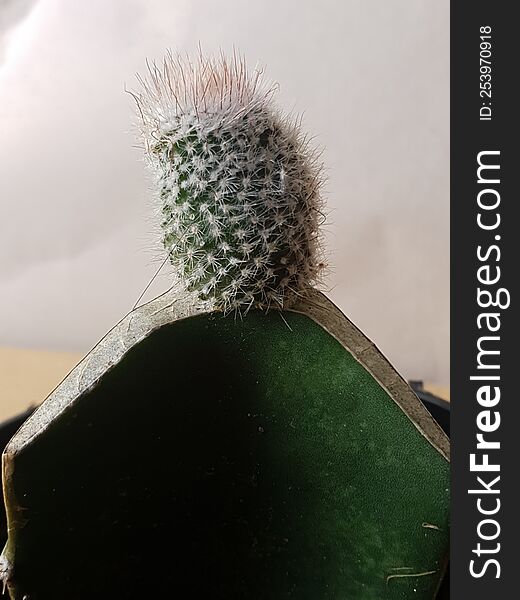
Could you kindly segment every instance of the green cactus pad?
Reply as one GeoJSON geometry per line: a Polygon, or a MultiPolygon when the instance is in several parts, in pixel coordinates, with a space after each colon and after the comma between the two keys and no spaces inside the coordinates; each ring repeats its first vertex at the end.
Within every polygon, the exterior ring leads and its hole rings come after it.
{"type": "Polygon", "coordinates": [[[68,389],[69,401],[56,409],[60,387],[22,428],[3,454],[4,480],[10,536],[1,561],[13,600],[165,598],[338,600],[432,599],[442,576],[448,549],[449,467],[446,441],[417,399],[362,334],[336,312],[330,318],[344,324],[327,329],[309,306],[284,313],[252,311],[239,320],[216,313],[199,315],[164,324],[142,337],[83,391],[72,394],[71,377],[81,382],[81,363],[61,386],[68,389]],[[344,347],[349,334],[353,348],[344,347]]]}

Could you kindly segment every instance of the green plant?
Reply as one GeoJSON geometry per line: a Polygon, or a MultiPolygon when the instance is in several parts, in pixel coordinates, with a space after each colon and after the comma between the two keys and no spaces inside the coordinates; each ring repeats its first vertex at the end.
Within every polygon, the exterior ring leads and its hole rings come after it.
{"type": "Polygon", "coordinates": [[[161,67],[150,68],[148,79],[142,79],[143,92],[135,95],[141,116],[141,128],[149,162],[156,178],[164,246],[176,273],[188,290],[195,291],[200,299],[209,300],[215,309],[244,311],[252,307],[286,307],[318,279],[323,263],[319,256],[319,223],[322,207],[319,191],[321,182],[319,158],[302,134],[296,121],[282,115],[273,103],[274,86],[266,87],[259,71],[249,75],[244,63],[235,56],[232,61],[201,57],[194,63],[170,55],[161,67]]]}
{"type": "Polygon", "coordinates": [[[311,288],[322,268],[318,224],[322,210],[319,194],[319,169],[296,127],[278,115],[257,77],[248,76],[241,61],[201,60],[194,66],[168,56],[162,71],[153,66],[143,94],[137,96],[147,153],[157,181],[164,245],[176,279],[170,291],[133,311],[108,333],[16,433],[3,454],[4,489],[9,535],[0,563],[0,571],[13,600],[170,598],[341,600],[433,598],[444,572],[449,536],[449,443],[410,388],[374,346],[324,295],[311,288]]]}

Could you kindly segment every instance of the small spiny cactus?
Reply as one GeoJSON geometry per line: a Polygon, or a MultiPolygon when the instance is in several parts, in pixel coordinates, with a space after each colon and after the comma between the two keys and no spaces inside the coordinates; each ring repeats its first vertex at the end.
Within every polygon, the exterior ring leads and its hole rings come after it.
{"type": "Polygon", "coordinates": [[[235,55],[232,60],[198,57],[196,62],[169,54],[160,67],[152,64],[147,78],[139,78],[144,90],[135,96],[141,117],[141,130],[148,159],[156,178],[164,247],[177,275],[185,289],[217,310],[247,312],[251,307],[268,308],[286,308],[318,281],[323,265],[320,254],[319,220],[321,215],[320,168],[316,154],[300,131],[298,123],[280,114],[271,100],[276,87],[263,85],[261,72],[248,73],[244,62],[235,55]]]}

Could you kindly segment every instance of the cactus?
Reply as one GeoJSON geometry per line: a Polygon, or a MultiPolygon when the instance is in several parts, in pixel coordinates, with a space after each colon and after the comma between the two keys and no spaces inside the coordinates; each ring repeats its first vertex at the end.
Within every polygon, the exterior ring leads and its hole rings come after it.
{"type": "Polygon", "coordinates": [[[166,255],[174,267],[175,280],[169,292],[131,312],[115,326],[26,421],[8,445],[2,459],[9,538],[0,560],[0,574],[13,600],[181,598],[210,598],[231,600],[428,599],[434,597],[446,565],[449,530],[449,442],[413,392],[370,341],[322,294],[313,288],[323,267],[318,224],[322,214],[319,164],[297,127],[272,107],[272,88],[262,85],[259,76],[248,75],[242,62],[199,58],[196,64],[168,56],[161,70],[153,65],[142,94],[136,94],[147,155],[155,174],[166,255]]]}
{"type": "Polygon", "coordinates": [[[259,70],[249,75],[244,63],[236,57],[231,61],[200,57],[195,64],[170,55],[164,62],[162,68],[150,67],[148,79],[141,79],[144,92],[135,95],[142,118],[141,127],[149,163],[156,177],[158,202],[162,218],[163,244],[176,273],[188,291],[195,292],[201,300],[209,300],[216,310],[245,312],[252,307],[287,307],[318,281],[323,265],[320,255],[319,221],[322,210],[320,195],[321,176],[317,155],[301,132],[296,121],[282,115],[275,107],[272,97],[276,87],[263,84],[259,70]]]}

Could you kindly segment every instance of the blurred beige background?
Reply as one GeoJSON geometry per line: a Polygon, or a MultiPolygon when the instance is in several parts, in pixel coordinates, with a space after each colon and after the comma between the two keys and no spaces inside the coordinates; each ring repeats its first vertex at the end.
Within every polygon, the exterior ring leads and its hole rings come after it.
{"type": "MultiPolygon", "coordinates": [[[[134,73],[145,69],[145,58],[161,58],[165,48],[194,51],[200,41],[205,51],[240,49],[251,64],[265,65],[268,77],[280,82],[279,104],[304,114],[304,127],[323,148],[328,180],[326,191],[330,216],[326,239],[333,269],[327,284],[330,297],[374,341],[404,375],[447,386],[449,372],[449,0],[264,0],[260,2],[233,0],[0,0],[0,339],[3,382],[0,386],[0,405],[9,403],[14,394],[31,394],[23,387],[38,379],[29,366],[52,379],[36,390],[57,384],[68,368],[129,310],[156,269],[147,179],[132,128],[133,104],[124,87],[136,86],[134,73]],[[52,354],[13,354],[10,348],[44,350],[52,354]],[[55,365],[46,369],[44,355],[55,365]]],[[[168,287],[167,276],[161,276],[147,298],[168,287]]]]}

